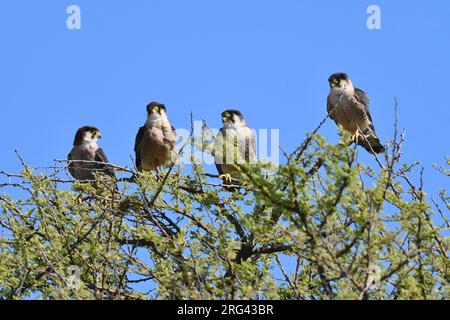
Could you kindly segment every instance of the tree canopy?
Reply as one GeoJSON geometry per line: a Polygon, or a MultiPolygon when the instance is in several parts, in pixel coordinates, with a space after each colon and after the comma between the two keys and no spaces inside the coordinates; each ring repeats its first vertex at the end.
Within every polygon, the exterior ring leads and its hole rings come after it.
{"type": "MultiPolygon", "coordinates": [[[[401,150],[404,136],[396,133],[385,154],[376,158],[375,169],[358,161],[358,149],[351,145],[349,136],[344,133],[340,143],[332,145],[314,131],[291,154],[284,154],[285,161],[275,169],[271,164],[241,165],[236,191],[223,188],[221,181],[207,173],[197,158],[188,166],[175,163],[157,173],[151,172],[138,173],[133,169],[115,166],[116,172],[129,178],[113,178],[99,175],[96,183],[81,183],[67,179],[64,172],[68,163],[60,162],[49,168],[34,168],[21,159],[24,170],[17,174],[1,171],[0,192],[0,298],[7,299],[35,298],[40,299],[440,299],[450,296],[449,224],[446,215],[450,209],[450,198],[444,189],[440,193],[440,199],[430,199],[423,188],[419,165],[402,163],[401,150]]],[[[449,177],[450,172],[445,168],[440,171],[449,177]]]]}

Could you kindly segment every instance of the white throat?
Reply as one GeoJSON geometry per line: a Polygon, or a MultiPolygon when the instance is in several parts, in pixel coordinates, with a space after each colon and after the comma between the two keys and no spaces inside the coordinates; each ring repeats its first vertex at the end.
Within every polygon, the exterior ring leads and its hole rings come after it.
{"type": "Polygon", "coordinates": [[[340,85],[342,86],[335,86],[330,88],[330,93],[335,94],[341,95],[342,94],[349,95],[353,95],[354,93],[354,88],[352,83],[351,80],[347,80],[349,81],[340,85]]]}
{"type": "Polygon", "coordinates": [[[81,146],[83,148],[97,150],[99,147],[97,143],[97,138],[90,139],[86,138],[84,138],[82,143],[81,146]]]}
{"type": "Polygon", "coordinates": [[[241,120],[240,118],[236,117],[233,119],[236,121],[227,121],[223,123],[224,127],[224,128],[229,129],[236,129],[240,128],[247,127],[245,120],[241,120]]]}
{"type": "Polygon", "coordinates": [[[145,125],[145,126],[149,126],[153,127],[162,125],[168,123],[168,119],[166,114],[162,113],[164,114],[151,113],[147,118],[145,125]]]}

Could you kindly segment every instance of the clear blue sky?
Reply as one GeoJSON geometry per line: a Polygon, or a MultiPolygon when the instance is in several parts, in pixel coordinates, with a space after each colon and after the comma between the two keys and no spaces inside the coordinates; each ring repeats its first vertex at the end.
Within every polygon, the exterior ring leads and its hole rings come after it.
{"type": "MultiPolygon", "coordinates": [[[[47,165],[55,158],[64,158],[69,152],[76,128],[86,124],[98,126],[103,133],[102,145],[112,162],[129,165],[137,128],[145,121],[145,105],[153,99],[167,104],[170,119],[176,128],[188,128],[190,110],[197,119],[205,119],[211,127],[220,127],[220,112],[229,107],[240,108],[253,128],[279,128],[281,144],[285,150],[292,150],[325,115],[325,101],[328,90],[327,77],[335,71],[347,71],[356,85],[368,92],[372,102],[372,113],[379,135],[383,141],[392,136],[393,98],[398,97],[400,126],[406,128],[405,160],[422,162],[425,168],[427,190],[435,190],[449,183],[430,166],[434,163],[442,164],[450,151],[448,120],[450,116],[449,100],[441,97],[449,90],[450,60],[450,1],[440,1],[345,1],[191,0],[108,1],[104,0],[42,1],[3,0],[0,5],[0,100],[1,112],[0,167],[14,172],[20,167],[12,150],[17,149],[30,164],[47,165]],[[366,26],[367,8],[371,4],[380,5],[382,14],[382,30],[368,30],[366,26]],[[67,7],[71,4],[80,5],[82,15],[82,30],[66,29],[67,7]]],[[[336,127],[330,120],[320,132],[333,142],[337,142],[336,127]]],[[[360,152],[362,161],[375,165],[374,160],[360,152]]]]}
{"type": "MultiPolygon", "coordinates": [[[[425,168],[425,189],[434,194],[442,187],[450,188],[448,180],[434,170],[432,164],[443,164],[445,155],[450,155],[449,129],[450,107],[445,95],[450,89],[450,1],[421,1],[351,0],[347,1],[251,0],[157,0],[113,1],[99,0],[45,1],[1,0],[0,5],[0,106],[1,110],[0,169],[17,172],[20,167],[13,150],[18,149],[27,162],[33,165],[50,165],[53,158],[65,158],[70,150],[76,128],[88,124],[98,126],[104,135],[101,144],[113,163],[129,165],[137,129],[145,120],[147,103],[154,100],[166,103],[171,121],[176,128],[189,128],[189,112],[193,112],[196,119],[205,119],[211,127],[220,127],[220,112],[229,107],[240,108],[253,128],[279,128],[282,148],[291,152],[326,114],[327,78],[332,72],[343,71],[348,72],[355,84],[370,94],[372,115],[380,138],[384,141],[393,136],[393,99],[398,97],[400,126],[407,131],[404,161],[420,161],[425,168]],[[81,7],[82,30],[66,29],[67,8],[71,3],[81,7]],[[381,7],[382,30],[367,30],[367,7],[374,3],[381,7]]],[[[335,124],[329,120],[320,132],[332,142],[338,142],[335,124]]],[[[374,159],[360,151],[360,161],[376,167],[374,159]]]]}

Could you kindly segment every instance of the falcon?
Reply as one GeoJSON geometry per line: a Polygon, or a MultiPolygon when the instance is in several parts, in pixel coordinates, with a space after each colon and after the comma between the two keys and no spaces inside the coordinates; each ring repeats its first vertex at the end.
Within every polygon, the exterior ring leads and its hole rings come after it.
{"type": "Polygon", "coordinates": [[[138,131],[135,141],[135,149],[136,166],[139,171],[148,170],[153,170],[163,165],[170,163],[172,159],[172,153],[176,144],[176,134],[175,129],[170,123],[167,116],[167,110],[164,104],[156,102],[152,102],[147,105],[147,119],[144,125],[138,131]]]}
{"type": "Polygon", "coordinates": [[[83,126],[77,130],[74,140],[73,147],[67,157],[69,162],[68,169],[71,175],[77,180],[83,181],[92,180],[96,180],[94,173],[99,172],[112,177],[115,176],[114,171],[111,167],[107,165],[109,162],[105,153],[98,145],[96,141],[102,137],[98,128],[91,126],[83,126]]]}
{"type": "Polygon", "coordinates": [[[336,123],[341,126],[352,135],[352,139],[370,153],[383,153],[385,149],[376,134],[374,125],[369,110],[369,96],[363,91],[354,87],[352,82],[346,73],[335,73],[329,77],[330,91],[327,100],[327,110],[330,116],[336,123]]]}
{"type": "Polygon", "coordinates": [[[240,169],[236,166],[240,164],[256,163],[256,139],[254,133],[248,126],[241,112],[233,109],[225,110],[221,115],[222,117],[223,126],[219,131],[215,139],[214,152],[213,154],[216,166],[219,173],[219,177],[223,179],[225,184],[231,184],[233,177],[238,171],[240,169]]]}

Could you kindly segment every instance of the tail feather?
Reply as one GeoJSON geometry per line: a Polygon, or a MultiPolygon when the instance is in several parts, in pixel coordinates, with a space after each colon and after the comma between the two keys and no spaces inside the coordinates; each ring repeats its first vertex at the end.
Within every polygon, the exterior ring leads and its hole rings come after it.
{"type": "Polygon", "coordinates": [[[384,147],[381,143],[378,137],[374,135],[367,135],[365,140],[359,141],[359,145],[362,147],[368,152],[372,154],[376,153],[377,154],[386,152],[384,147]]]}

